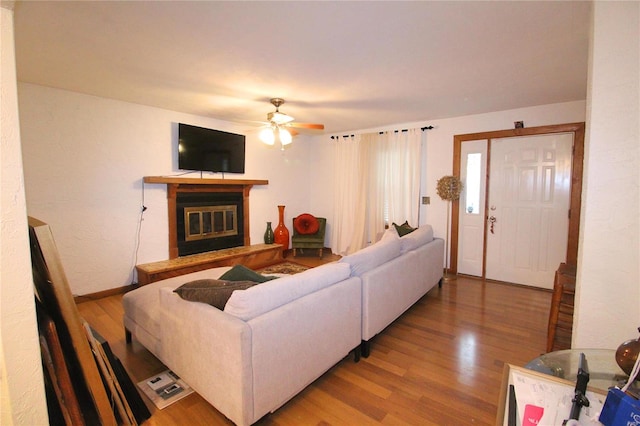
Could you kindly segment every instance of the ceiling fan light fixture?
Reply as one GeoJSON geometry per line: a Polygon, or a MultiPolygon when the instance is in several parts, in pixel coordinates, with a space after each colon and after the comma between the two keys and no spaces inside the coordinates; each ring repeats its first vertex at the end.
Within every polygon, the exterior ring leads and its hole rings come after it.
{"type": "Polygon", "coordinates": [[[292,144],[292,138],[299,133],[295,128],[316,129],[323,130],[325,126],[321,124],[299,123],[292,123],[295,118],[286,114],[279,112],[279,107],[286,102],[281,98],[272,98],[270,101],[273,106],[275,106],[276,110],[267,114],[267,118],[269,122],[265,128],[261,130],[258,136],[261,141],[266,144],[272,146],[279,141],[282,151],[286,145],[292,144]]]}
{"type": "Polygon", "coordinates": [[[284,146],[289,144],[292,143],[292,137],[291,133],[287,130],[282,128],[278,128],[279,134],[279,138],[282,145],[284,146]]]}
{"type": "Polygon", "coordinates": [[[270,127],[268,127],[259,132],[259,139],[264,143],[271,146],[274,145],[275,141],[275,135],[274,131],[275,130],[270,127]]]}

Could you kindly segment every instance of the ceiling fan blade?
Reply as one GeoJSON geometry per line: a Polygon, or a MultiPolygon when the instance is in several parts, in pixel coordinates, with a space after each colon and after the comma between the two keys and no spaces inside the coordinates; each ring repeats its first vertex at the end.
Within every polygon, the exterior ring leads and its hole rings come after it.
{"type": "Polygon", "coordinates": [[[301,123],[291,122],[293,123],[288,123],[288,126],[292,127],[310,129],[323,130],[325,125],[321,124],[305,123],[301,123]]]}

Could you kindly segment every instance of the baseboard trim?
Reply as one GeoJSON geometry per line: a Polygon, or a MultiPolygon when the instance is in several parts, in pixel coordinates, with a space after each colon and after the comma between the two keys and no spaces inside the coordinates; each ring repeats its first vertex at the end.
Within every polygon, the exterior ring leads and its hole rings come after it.
{"type": "Polygon", "coordinates": [[[119,294],[123,294],[139,287],[138,283],[133,283],[126,286],[115,288],[110,289],[103,291],[88,294],[84,295],[74,295],[74,300],[76,304],[83,303],[83,302],[92,301],[119,294]]]}

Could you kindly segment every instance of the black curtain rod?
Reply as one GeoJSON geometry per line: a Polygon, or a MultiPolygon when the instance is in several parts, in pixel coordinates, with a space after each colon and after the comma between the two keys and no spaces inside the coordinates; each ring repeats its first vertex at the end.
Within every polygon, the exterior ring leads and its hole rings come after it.
{"type": "MultiPolygon", "coordinates": [[[[432,126],[421,127],[421,131],[429,130],[435,128],[432,126]]],[[[393,133],[404,132],[406,132],[410,129],[404,129],[400,130],[394,130],[393,133]]],[[[380,131],[379,134],[383,134],[386,132],[384,131],[380,131]]]]}
{"type": "MultiPolygon", "coordinates": [[[[434,126],[427,126],[421,128],[421,131],[430,130],[434,128],[434,126]]],[[[402,132],[406,132],[409,130],[407,129],[403,129],[401,130],[395,130],[394,133],[402,132]]],[[[353,137],[355,135],[351,134],[353,135],[344,135],[341,137],[345,138],[349,137],[353,137]]],[[[331,136],[331,139],[335,139],[337,137],[335,136],[331,136]]],[[[384,131],[382,131],[378,133],[383,135],[384,131]]]]}

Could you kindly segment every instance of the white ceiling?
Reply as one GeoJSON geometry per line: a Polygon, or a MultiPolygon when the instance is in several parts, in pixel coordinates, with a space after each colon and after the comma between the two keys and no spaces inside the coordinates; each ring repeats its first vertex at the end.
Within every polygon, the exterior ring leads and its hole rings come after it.
{"type": "Polygon", "coordinates": [[[266,120],[266,114],[273,110],[268,98],[283,97],[288,102],[279,109],[302,122],[325,123],[326,134],[538,105],[586,99],[590,3],[578,1],[494,1],[332,2],[96,1],[19,1],[15,8],[16,69],[20,81],[226,120],[247,123],[266,120]]]}

